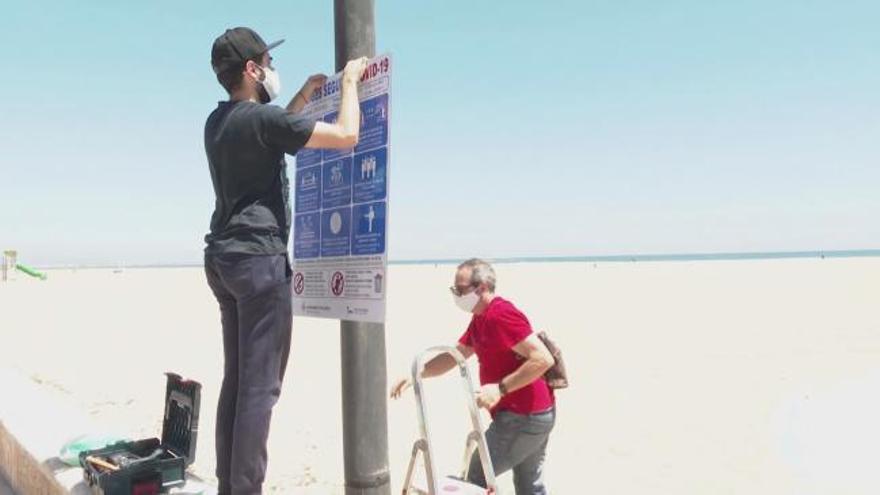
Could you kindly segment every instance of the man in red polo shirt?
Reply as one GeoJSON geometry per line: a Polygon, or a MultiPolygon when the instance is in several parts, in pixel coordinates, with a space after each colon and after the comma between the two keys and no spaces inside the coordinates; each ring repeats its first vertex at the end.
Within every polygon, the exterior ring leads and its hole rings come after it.
{"type": "MultiPolygon", "coordinates": [[[[490,264],[478,259],[469,259],[457,267],[454,286],[450,288],[457,306],[473,315],[468,328],[458,341],[457,349],[467,358],[476,353],[479,363],[481,387],[476,398],[478,405],[489,410],[493,420],[486,433],[491,458],[497,475],[513,469],[516,495],[542,495],[548,493],[541,477],[549,436],[555,422],[555,401],[552,391],[541,377],[555,363],[551,354],[533,331],[527,318],[510,302],[495,295],[496,275],[490,264]]],[[[444,353],[427,362],[421,375],[427,377],[442,375],[457,366],[453,357],[444,353]]],[[[468,481],[485,487],[486,483],[477,454],[471,459],[468,481]]],[[[396,398],[412,384],[410,379],[401,379],[392,389],[392,397],[396,398]]]]}

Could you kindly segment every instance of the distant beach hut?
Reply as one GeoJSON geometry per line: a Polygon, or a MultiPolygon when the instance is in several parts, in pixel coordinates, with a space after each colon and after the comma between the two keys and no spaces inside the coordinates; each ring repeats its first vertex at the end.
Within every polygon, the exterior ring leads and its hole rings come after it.
{"type": "Polygon", "coordinates": [[[17,251],[13,250],[7,250],[3,252],[4,256],[2,266],[2,279],[5,283],[5,281],[14,279],[16,271],[17,257],[17,251]]]}

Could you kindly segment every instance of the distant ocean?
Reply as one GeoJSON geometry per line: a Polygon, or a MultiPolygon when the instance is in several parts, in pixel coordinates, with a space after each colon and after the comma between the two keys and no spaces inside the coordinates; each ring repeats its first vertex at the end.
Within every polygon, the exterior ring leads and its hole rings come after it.
{"type": "MultiPolygon", "coordinates": [[[[880,249],[866,249],[862,250],[811,251],[763,252],[723,253],[660,254],[578,256],[522,257],[491,258],[487,260],[496,263],[538,263],[561,262],[642,262],[707,261],[738,260],[755,260],[805,258],[835,258],[876,257],[880,256],[880,249]]],[[[463,261],[458,259],[414,259],[412,260],[389,260],[389,264],[394,265],[453,264],[463,261]]]]}
{"type": "MultiPolygon", "coordinates": [[[[715,253],[669,254],[596,255],[592,256],[571,256],[515,257],[486,258],[493,263],[544,263],[567,262],[586,262],[593,263],[604,262],[613,263],[711,261],[736,260],[759,260],[809,258],[825,259],[830,258],[880,257],[880,249],[864,249],[860,250],[810,251],[715,253]]],[[[37,268],[44,269],[71,268],[83,269],[96,268],[170,268],[201,267],[201,263],[183,263],[133,264],[56,265],[42,265],[37,268]]],[[[428,259],[389,259],[389,265],[411,265],[456,264],[464,260],[456,258],[432,258],[428,259]]]]}

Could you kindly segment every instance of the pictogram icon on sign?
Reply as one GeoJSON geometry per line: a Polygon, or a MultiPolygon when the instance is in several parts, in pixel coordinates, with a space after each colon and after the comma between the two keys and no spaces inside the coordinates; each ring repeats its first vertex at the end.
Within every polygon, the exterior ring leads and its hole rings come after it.
{"type": "Polygon", "coordinates": [[[342,294],[344,287],[344,278],[341,272],[338,271],[333,274],[330,285],[333,295],[338,296],[342,294]]]}
{"type": "Polygon", "coordinates": [[[296,295],[302,295],[304,288],[304,276],[301,272],[297,272],[294,277],[294,282],[293,287],[296,295]]]}

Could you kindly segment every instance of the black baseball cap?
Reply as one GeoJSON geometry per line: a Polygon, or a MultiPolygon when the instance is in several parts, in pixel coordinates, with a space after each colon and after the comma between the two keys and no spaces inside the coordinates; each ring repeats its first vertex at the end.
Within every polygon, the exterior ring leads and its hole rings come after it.
{"type": "Polygon", "coordinates": [[[280,45],[284,40],[279,40],[267,45],[255,31],[246,27],[228,29],[214,41],[211,55],[211,61],[214,72],[218,74],[241,66],[248,60],[256,59],[265,52],[280,45]]]}

